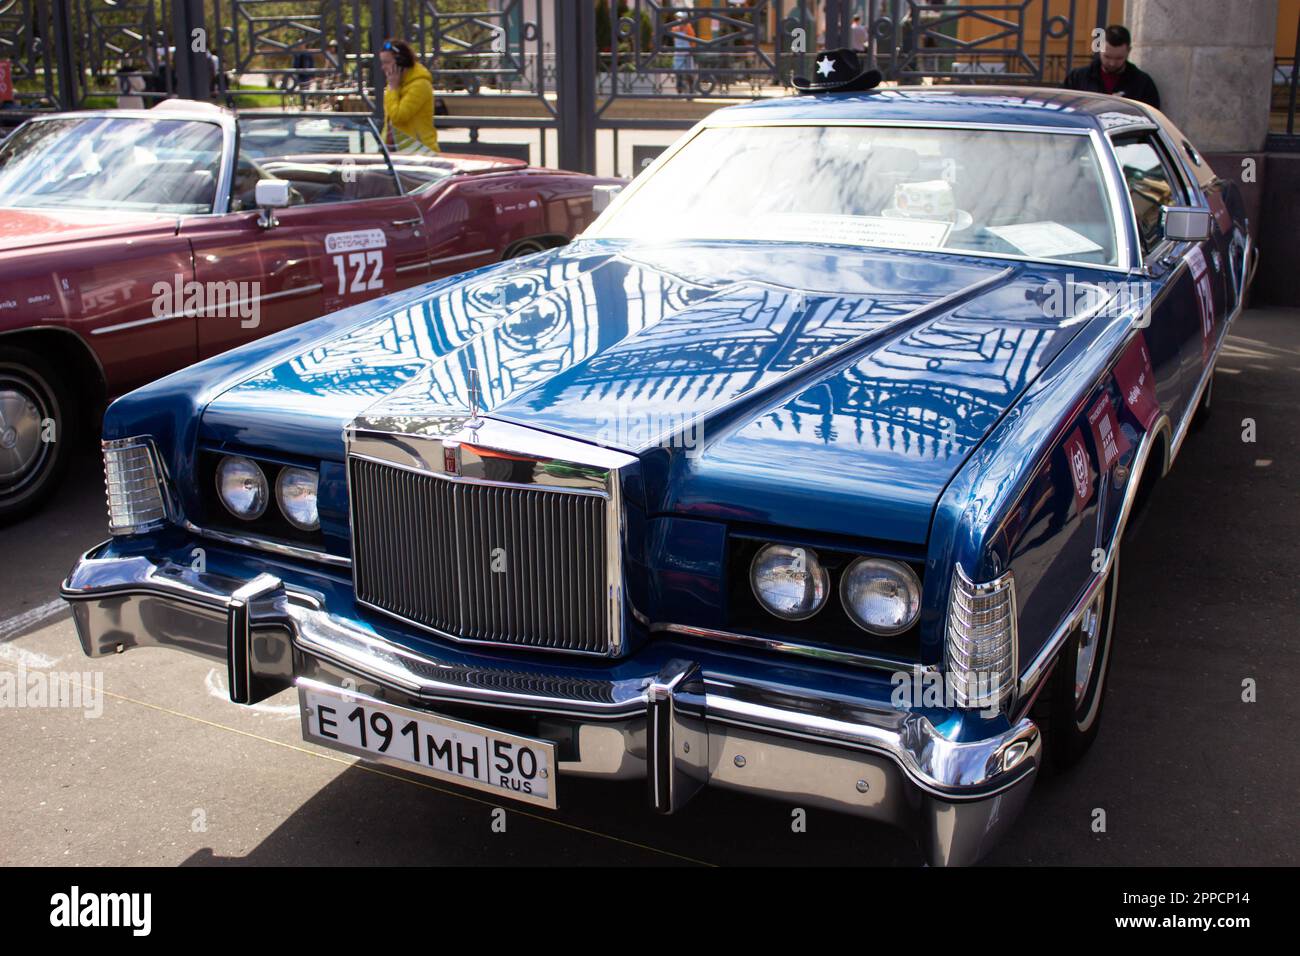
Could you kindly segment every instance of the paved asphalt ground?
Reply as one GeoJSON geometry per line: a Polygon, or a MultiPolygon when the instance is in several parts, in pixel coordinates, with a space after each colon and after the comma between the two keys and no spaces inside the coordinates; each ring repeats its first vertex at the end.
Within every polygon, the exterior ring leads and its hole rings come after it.
{"type": "MultiPolygon", "coordinates": [[[[908,839],[887,828],[813,809],[805,833],[792,833],[788,806],[706,790],[676,818],[658,818],[644,809],[642,784],[607,785],[563,779],[559,814],[509,806],[504,834],[492,831],[492,802],[401,773],[366,767],[300,742],[295,698],[287,693],[251,710],[225,700],[223,672],[192,656],[141,649],[93,664],[81,656],[66,608],[56,598],[56,586],[79,552],[106,536],[101,476],[92,443],[53,506],[34,519],[0,531],[0,668],[68,672],[102,670],[106,700],[97,720],[70,709],[0,708],[0,864],[801,864],[918,864],[908,839]]],[[[1123,560],[1120,622],[1103,725],[1094,751],[1071,774],[1041,777],[1020,823],[988,860],[996,864],[1299,864],[1300,630],[1300,312],[1245,313],[1219,362],[1212,419],[1189,439],[1123,560]],[[1255,680],[1258,702],[1242,702],[1242,681],[1255,680]],[[1257,442],[1242,442],[1244,418],[1255,419],[1257,442]],[[1095,809],[1105,810],[1106,832],[1092,831],[1095,809]]]]}

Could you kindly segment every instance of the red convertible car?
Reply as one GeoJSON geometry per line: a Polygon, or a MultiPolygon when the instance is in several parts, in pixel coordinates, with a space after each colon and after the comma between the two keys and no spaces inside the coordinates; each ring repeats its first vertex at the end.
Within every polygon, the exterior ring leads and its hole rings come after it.
{"type": "Polygon", "coordinates": [[[618,182],[491,157],[388,155],[368,117],[325,113],[235,113],[209,104],[173,100],[147,111],[111,110],[62,114],[30,120],[0,145],[0,522],[38,508],[65,468],[72,437],[103,400],[244,342],[342,308],[465,270],[566,243],[592,220],[593,186],[618,182]]]}

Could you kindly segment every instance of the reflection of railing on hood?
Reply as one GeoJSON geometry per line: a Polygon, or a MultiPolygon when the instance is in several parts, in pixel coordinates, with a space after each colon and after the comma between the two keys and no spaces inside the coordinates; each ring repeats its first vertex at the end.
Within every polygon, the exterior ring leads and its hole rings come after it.
{"type": "Polygon", "coordinates": [[[841,427],[851,425],[854,440],[909,453],[944,457],[963,452],[979,441],[1004,410],[1007,397],[1017,395],[1038,371],[1053,333],[1039,328],[1011,329],[945,320],[910,333],[887,349],[873,355],[755,422],[755,428],[803,430],[802,415],[818,419],[815,434],[827,443],[841,439],[841,427]],[[942,371],[939,383],[929,380],[942,371]]]}
{"type": "Polygon", "coordinates": [[[789,373],[819,355],[878,330],[916,308],[918,301],[879,297],[857,299],[817,296],[753,286],[736,286],[681,314],[670,316],[646,332],[595,357],[580,370],[574,384],[588,386],[583,398],[654,399],[661,405],[676,399],[695,405],[703,395],[723,401],[789,373]]]}
{"type": "MultiPolygon", "coordinates": [[[[843,345],[883,331],[933,298],[922,294],[844,296],[796,291],[750,281],[706,286],[639,262],[602,257],[598,263],[525,268],[447,289],[429,299],[391,313],[250,382],[255,387],[306,387],[379,397],[373,415],[463,414],[468,409],[470,368],[477,372],[486,411],[523,395],[523,405],[544,412],[556,400],[600,404],[632,402],[661,418],[685,422],[798,372],[805,364],[843,345]]],[[[1040,326],[1011,327],[981,320],[946,318],[885,340],[855,363],[755,422],[753,427],[802,430],[801,416],[816,417],[815,433],[825,442],[844,436],[914,454],[953,455],[977,441],[1034,372],[1053,332],[1040,326]]]]}
{"type": "Polygon", "coordinates": [[[573,271],[571,265],[544,269],[516,270],[467,287],[456,286],[452,291],[379,317],[278,367],[265,371],[246,383],[247,387],[271,389],[296,386],[380,397],[420,372],[438,358],[459,349],[501,319],[513,305],[565,285],[573,271]]]}
{"type": "MultiPolygon", "coordinates": [[[[543,408],[554,398],[544,386],[571,367],[577,372],[564,386],[579,389],[580,400],[652,400],[660,413],[668,414],[675,403],[684,416],[701,403],[719,404],[791,372],[815,356],[884,327],[920,304],[912,299],[814,297],[755,285],[727,286],[667,313],[655,324],[644,324],[645,313],[629,294],[619,297],[627,311],[619,316],[603,301],[600,316],[586,276],[549,300],[543,299],[511,317],[509,327],[520,321],[530,330],[529,336],[513,337],[505,324],[473,341],[463,355],[431,366],[428,392],[413,387],[402,391],[413,401],[458,408],[467,396],[466,375],[471,363],[481,375],[489,408],[535,386],[540,386],[532,404],[543,408]]],[[[632,269],[622,284],[623,290],[637,289],[647,302],[672,301],[672,290],[662,275],[632,269]]]]}
{"type": "Polygon", "coordinates": [[[963,320],[942,319],[909,333],[892,348],[878,357],[883,367],[907,371],[944,371],[950,381],[955,371],[974,387],[997,396],[1016,394],[1036,367],[1036,361],[1050,338],[1050,330],[1035,327],[1015,328],[963,320]]]}

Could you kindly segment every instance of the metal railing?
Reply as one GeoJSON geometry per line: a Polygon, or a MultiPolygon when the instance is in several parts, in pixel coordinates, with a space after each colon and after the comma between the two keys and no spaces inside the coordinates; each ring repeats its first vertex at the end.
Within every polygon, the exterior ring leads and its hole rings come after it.
{"type": "MultiPolygon", "coordinates": [[[[620,133],[688,128],[701,111],[695,100],[741,100],[786,94],[793,75],[807,75],[818,47],[853,45],[852,17],[857,14],[866,30],[865,56],[893,82],[1058,84],[1090,56],[1088,38],[1110,13],[1108,0],[1011,0],[938,4],[921,0],[658,0],[266,0],[0,0],[0,58],[12,61],[16,113],[129,103],[147,105],[177,94],[241,106],[379,111],[384,81],[374,54],[384,36],[402,36],[432,71],[440,104],[439,129],[468,129],[471,146],[490,130],[528,130],[534,155],[576,169],[594,169],[597,138],[621,157],[620,133]]],[[[1296,79],[1293,60],[1279,60],[1273,102],[1276,145],[1295,143],[1296,79]]]]}
{"type": "Polygon", "coordinates": [[[962,2],[958,4],[935,4],[922,0],[864,0],[870,55],[887,78],[903,83],[931,80],[941,82],[970,82],[985,79],[988,73],[995,73],[994,82],[1022,84],[1051,84],[1061,82],[1071,69],[1091,59],[1090,39],[1094,30],[1108,25],[1109,0],[1097,0],[1091,21],[1081,17],[1077,2],[962,2]],[[1053,41],[1064,47],[1064,53],[1049,52],[1053,41]],[[996,65],[996,70],[982,71],[981,65],[996,65]]]}
{"type": "Polygon", "coordinates": [[[1300,152],[1300,131],[1297,127],[1296,116],[1298,85],[1300,85],[1300,71],[1296,68],[1300,60],[1300,16],[1296,18],[1294,51],[1291,57],[1275,59],[1273,75],[1270,132],[1266,141],[1266,150],[1300,152]]]}

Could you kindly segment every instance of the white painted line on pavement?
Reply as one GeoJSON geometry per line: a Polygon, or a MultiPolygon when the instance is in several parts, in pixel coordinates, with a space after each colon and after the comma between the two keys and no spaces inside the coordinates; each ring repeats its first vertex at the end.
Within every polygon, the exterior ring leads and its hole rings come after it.
{"type": "MultiPolygon", "coordinates": [[[[229,693],[223,673],[220,669],[213,668],[209,671],[205,679],[205,685],[210,695],[225,702],[230,703],[229,693]]],[[[244,710],[250,710],[275,716],[292,717],[297,718],[299,714],[299,707],[296,702],[289,705],[275,705],[264,703],[249,705],[235,705],[244,710]]]]}
{"type": "Polygon", "coordinates": [[[4,620],[0,622],[0,642],[8,639],[10,635],[16,634],[64,611],[69,610],[68,604],[61,598],[57,598],[51,601],[4,620]]]}
{"type": "Polygon", "coordinates": [[[0,661],[16,664],[29,669],[45,669],[53,667],[58,661],[45,655],[10,644],[0,643],[0,661]]]}

